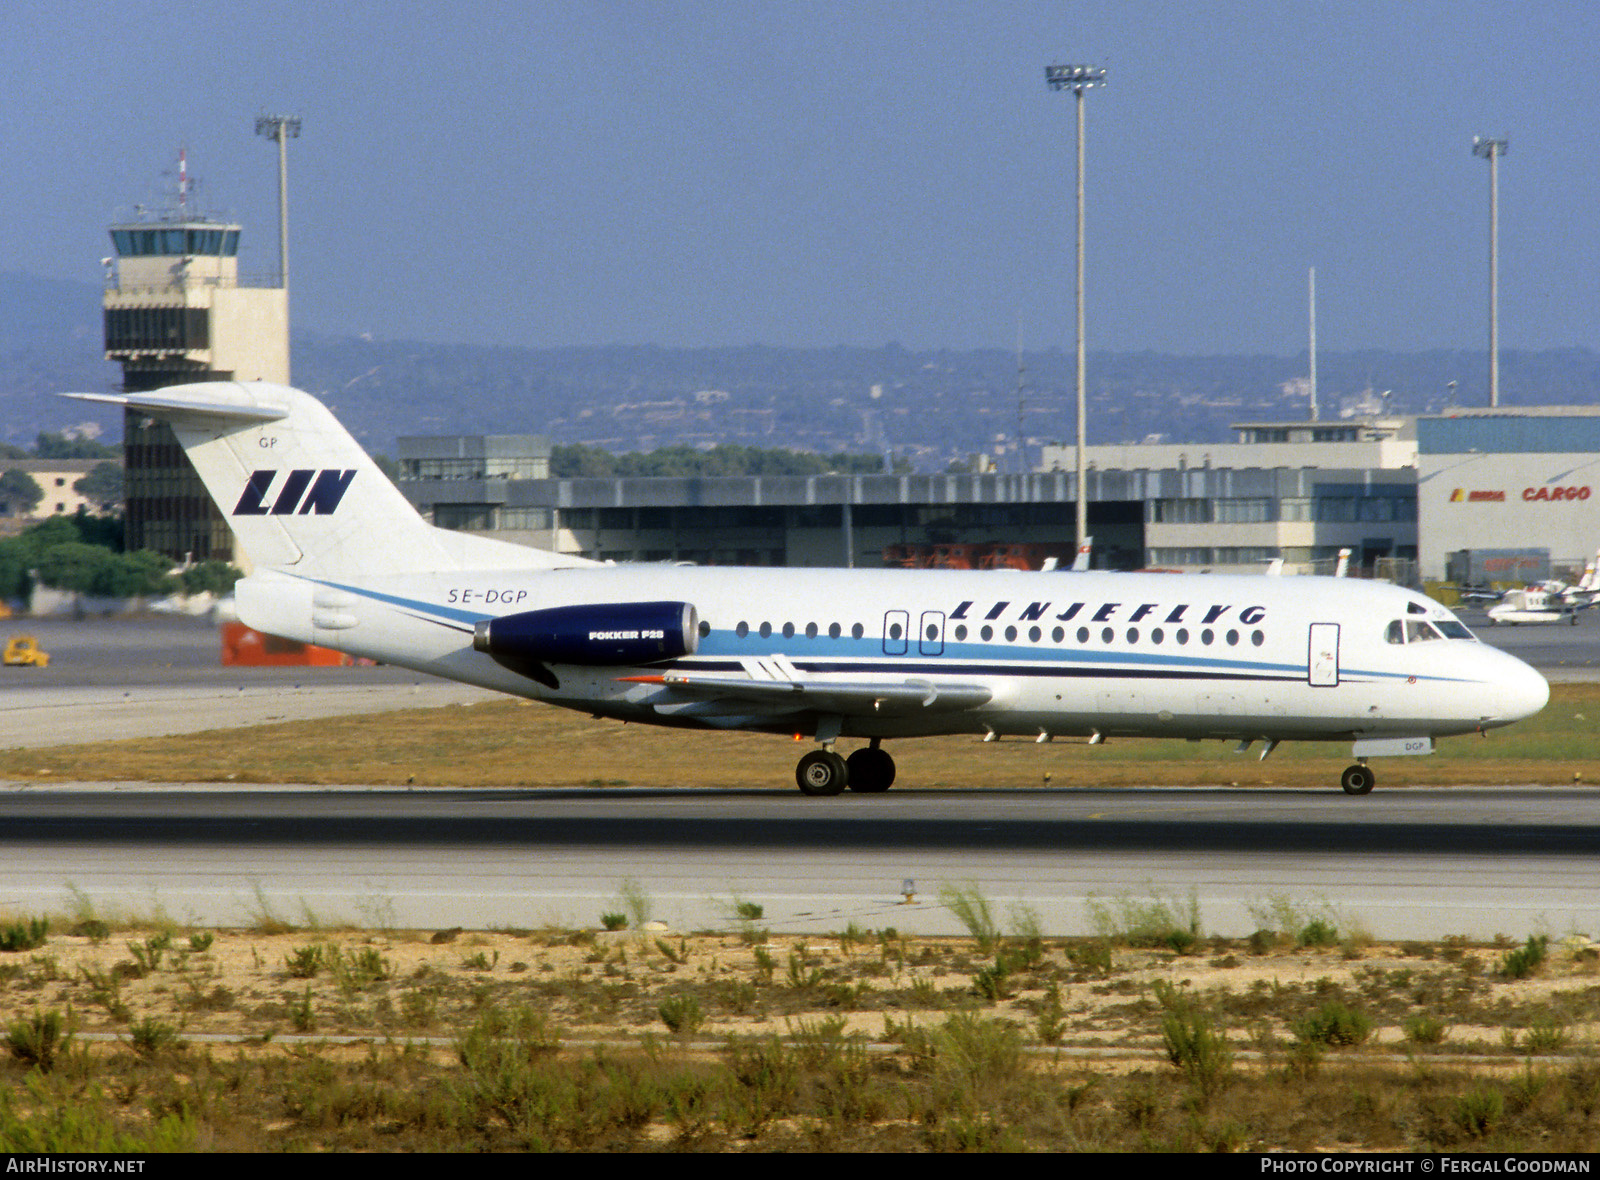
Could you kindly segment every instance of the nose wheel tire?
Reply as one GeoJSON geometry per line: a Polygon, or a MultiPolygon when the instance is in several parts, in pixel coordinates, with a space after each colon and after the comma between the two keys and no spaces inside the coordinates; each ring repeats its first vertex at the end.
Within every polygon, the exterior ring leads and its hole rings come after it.
{"type": "Polygon", "coordinates": [[[1375,785],[1375,775],[1369,767],[1356,763],[1345,769],[1341,776],[1341,787],[1347,795],[1365,795],[1370,793],[1375,785]]]}
{"type": "Polygon", "coordinates": [[[801,792],[813,796],[830,796],[840,794],[846,787],[849,775],[845,760],[838,754],[828,750],[816,750],[801,757],[796,770],[796,780],[801,792]]]}
{"type": "Polygon", "coordinates": [[[895,778],[896,768],[892,758],[884,749],[867,747],[854,751],[847,760],[848,785],[850,790],[859,793],[878,793],[888,790],[895,778]]]}

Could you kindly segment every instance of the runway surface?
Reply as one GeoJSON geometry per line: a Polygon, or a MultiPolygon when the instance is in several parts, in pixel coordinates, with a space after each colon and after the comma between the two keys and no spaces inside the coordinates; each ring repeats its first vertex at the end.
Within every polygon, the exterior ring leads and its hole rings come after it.
{"type": "MultiPolygon", "coordinates": [[[[1564,789],[1383,790],[1356,800],[1334,791],[1210,790],[914,792],[808,800],[792,790],[726,792],[297,790],[0,784],[0,910],[65,912],[79,890],[105,909],[218,925],[250,924],[267,908],[282,918],[415,927],[593,925],[630,879],[650,893],[659,916],[681,930],[727,925],[735,897],[762,903],[772,930],[829,932],[855,924],[952,935],[962,928],[936,900],[941,885],[972,882],[992,901],[1002,922],[1012,905],[1032,906],[1053,935],[1091,932],[1094,909],[1153,897],[1198,901],[1207,932],[1246,934],[1258,924],[1252,911],[1281,898],[1309,911],[1325,906],[1382,938],[1600,933],[1600,795],[1564,789]]],[[[488,698],[487,694],[390,668],[222,669],[210,623],[168,618],[137,621],[11,621],[0,634],[35,633],[53,657],[49,670],[6,669],[0,687],[0,745],[31,745],[173,732],[488,698]]],[[[1561,680],[1600,677],[1600,615],[1572,627],[1482,628],[1483,636],[1561,680]]]]}
{"type": "Polygon", "coordinates": [[[367,666],[312,668],[226,668],[221,666],[217,626],[205,620],[161,616],[140,619],[0,620],[0,636],[34,634],[51,657],[48,668],[0,668],[0,748],[29,747],[169,734],[489,699],[495,694],[389,667],[367,666]]]}
{"type": "Polygon", "coordinates": [[[1600,611],[1578,612],[1576,624],[1520,625],[1490,624],[1482,610],[1464,607],[1456,612],[1482,641],[1505,650],[1537,668],[1553,683],[1600,679],[1600,611]]]}
{"type": "Polygon", "coordinates": [[[655,915],[680,930],[728,927],[736,898],[759,902],[773,931],[824,932],[857,926],[949,935],[963,930],[938,901],[940,886],[971,882],[992,902],[1000,921],[1019,903],[1037,910],[1049,935],[1092,933],[1094,904],[1196,897],[1206,932],[1240,936],[1261,925],[1255,913],[1279,898],[1384,938],[1600,933],[1600,894],[1594,872],[1600,848],[1600,793],[1545,788],[1381,791],[1355,800],[1334,791],[1224,790],[892,791],[884,795],[812,800],[788,791],[483,791],[123,789],[71,786],[0,791],[5,856],[0,861],[0,909],[69,911],[74,888],[112,912],[151,913],[202,924],[247,925],[268,913],[290,920],[412,927],[591,926],[618,904],[624,881],[636,881],[654,901],[655,915]]]}

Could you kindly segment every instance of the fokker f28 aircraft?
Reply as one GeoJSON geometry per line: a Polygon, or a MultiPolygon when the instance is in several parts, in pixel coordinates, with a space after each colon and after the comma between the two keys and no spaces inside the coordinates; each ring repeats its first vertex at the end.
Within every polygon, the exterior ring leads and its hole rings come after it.
{"type": "Polygon", "coordinates": [[[1546,680],[1523,662],[1477,641],[1448,609],[1404,588],[1332,578],[1109,573],[674,567],[601,564],[429,526],[320,402],[304,392],[270,384],[202,383],[126,395],[70,395],[129,407],[170,424],[256,569],[235,590],[240,619],[259,631],[597,715],[649,724],[810,735],[819,747],[800,758],[795,779],[808,795],[885,791],[896,775],[883,741],[947,733],[1037,739],[1153,736],[1262,742],[1262,758],[1284,740],[1353,742],[1354,761],[1340,781],[1350,795],[1372,790],[1369,756],[1431,753],[1435,738],[1501,726],[1538,712],[1549,698],[1546,680]],[[865,742],[846,758],[836,749],[844,738],[865,742]]]}

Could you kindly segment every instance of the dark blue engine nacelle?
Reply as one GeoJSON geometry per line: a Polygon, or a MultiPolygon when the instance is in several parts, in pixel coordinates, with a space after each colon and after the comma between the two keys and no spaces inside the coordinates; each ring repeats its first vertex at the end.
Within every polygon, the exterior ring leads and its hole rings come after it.
{"type": "Polygon", "coordinates": [[[698,641],[698,617],[694,605],[681,602],[649,602],[575,605],[537,610],[478,621],[475,628],[474,649],[499,657],[578,666],[613,666],[644,665],[696,652],[698,641]]]}

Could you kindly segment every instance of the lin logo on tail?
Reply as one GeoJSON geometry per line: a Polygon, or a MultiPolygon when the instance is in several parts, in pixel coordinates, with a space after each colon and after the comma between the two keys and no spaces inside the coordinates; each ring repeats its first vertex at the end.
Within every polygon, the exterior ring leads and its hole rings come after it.
{"type": "Polygon", "coordinates": [[[268,499],[279,471],[268,469],[254,471],[232,515],[332,514],[337,508],[355,475],[357,470],[327,469],[323,470],[297,469],[288,472],[279,491],[268,499]]]}

